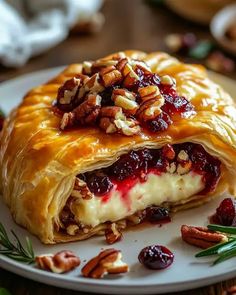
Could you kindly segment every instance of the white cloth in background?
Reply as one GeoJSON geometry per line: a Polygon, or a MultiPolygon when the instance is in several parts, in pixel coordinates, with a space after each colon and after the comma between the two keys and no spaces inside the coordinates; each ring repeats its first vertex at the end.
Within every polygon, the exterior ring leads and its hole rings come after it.
{"type": "Polygon", "coordinates": [[[81,20],[87,19],[101,7],[103,0],[4,0],[0,0],[0,63],[6,66],[15,67],[19,67],[25,64],[30,57],[35,56],[49,49],[59,43],[67,37],[70,28],[76,23],[81,20]]]}

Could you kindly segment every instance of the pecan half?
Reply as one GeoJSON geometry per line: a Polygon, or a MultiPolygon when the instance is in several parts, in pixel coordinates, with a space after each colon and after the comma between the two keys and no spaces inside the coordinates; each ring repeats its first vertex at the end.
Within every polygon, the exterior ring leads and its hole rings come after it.
{"type": "Polygon", "coordinates": [[[68,272],[72,270],[80,265],[80,258],[76,256],[73,252],[64,250],[54,255],[48,254],[50,255],[45,255],[37,256],[36,258],[36,262],[39,268],[56,273],[63,273],[68,272]]]}
{"type": "Polygon", "coordinates": [[[121,260],[122,256],[121,251],[114,249],[107,249],[103,251],[99,254],[99,255],[91,259],[82,269],[82,276],[90,278],[99,279],[103,277],[107,274],[119,274],[128,272],[129,268],[128,265],[121,260]]]}
{"type": "Polygon", "coordinates": [[[116,242],[120,241],[122,238],[122,234],[119,230],[116,224],[117,223],[112,223],[109,227],[109,228],[105,230],[106,243],[107,242],[109,244],[114,244],[116,242]]]}
{"type": "Polygon", "coordinates": [[[182,239],[189,244],[205,249],[213,246],[219,243],[228,241],[228,237],[224,234],[218,232],[214,232],[210,230],[206,227],[199,227],[184,225],[182,225],[181,230],[182,239]]]}

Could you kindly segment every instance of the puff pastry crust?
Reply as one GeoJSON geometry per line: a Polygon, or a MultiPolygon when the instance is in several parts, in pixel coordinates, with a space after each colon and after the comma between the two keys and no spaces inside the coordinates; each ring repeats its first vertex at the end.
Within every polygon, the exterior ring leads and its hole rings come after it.
{"type": "Polygon", "coordinates": [[[26,94],[21,104],[6,119],[0,140],[0,179],[2,195],[16,222],[25,227],[32,233],[36,235],[45,243],[54,243],[85,239],[92,235],[92,232],[72,236],[55,230],[55,222],[73,189],[76,175],[112,165],[122,155],[134,150],[145,148],[160,148],[167,144],[176,144],[186,142],[201,144],[209,154],[219,159],[222,163],[220,180],[215,190],[203,196],[199,195],[192,196],[192,202],[182,201],[175,204],[174,208],[191,206],[204,202],[224,191],[236,195],[236,107],[231,97],[218,85],[214,83],[209,79],[205,70],[202,66],[185,64],[162,52],[156,52],[148,54],[138,51],[126,51],[125,55],[132,58],[144,60],[151,67],[152,71],[161,75],[169,75],[175,78],[177,87],[177,92],[187,98],[195,108],[196,114],[190,118],[180,118],[161,133],[151,134],[143,129],[136,135],[128,136],[117,134],[107,134],[95,126],[90,126],[63,131],[59,129],[61,118],[52,111],[52,104],[57,95],[58,88],[67,80],[73,77],[82,70],[82,64],[73,64],[69,66],[60,74],[45,84],[34,88],[26,94]]]}

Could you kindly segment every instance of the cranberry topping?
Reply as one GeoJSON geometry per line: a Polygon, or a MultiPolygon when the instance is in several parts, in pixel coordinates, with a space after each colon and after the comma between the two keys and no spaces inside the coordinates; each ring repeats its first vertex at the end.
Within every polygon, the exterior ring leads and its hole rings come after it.
{"type": "Polygon", "coordinates": [[[134,184],[138,181],[133,182],[132,180],[138,180],[141,182],[145,181],[148,173],[150,172],[158,174],[167,171],[167,167],[173,162],[176,166],[187,161],[185,160],[181,160],[177,157],[180,151],[185,151],[191,163],[191,170],[196,173],[202,175],[202,178],[205,184],[205,187],[201,194],[205,194],[213,190],[217,184],[220,177],[220,161],[207,153],[201,145],[190,143],[182,143],[184,144],[168,145],[165,146],[161,149],[145,149],[136,151],[132,151],[127,154],[121,156],[119,160],[109,167],[97,171],[86,173],[82,175],[78,175],[78,177],[83,179],[87,184],[90,189],[95,195],[102,196],[110,191],[114,184],[120,187],[124,186],[124,180],[128,181],[126,185],[134,184]]]}
{"type": "MultiPolygon", "coordinates": [[[[151,68],[139,65],[140,61],[124,59],[120,59],[114,66],[109,66],[109,60],[107,66],[100,66],[92,65],[89,74],[78,74],[79,82],[74,78],[68,80],[59,88],[55,106],[63,113],[68,112],[75,114],[73,124],[65,124],[64,120],[61,129],[72,127],[75,125],[88,125],[86,120],[86,124],[79,120],[80,114],[79,109],[75,109],[87,100],[89,93],[98,94],[101,101],[98,99],[99,110],[105,106],[114,106],[114,99],[112,99],[114,89],[122,89],[133,93],[136,104],[130,112],[125,108],[124,104],[118,105],[124,111],[126,120],[134,120],[135,124],[139,125],[151,132],[161,132],[165,130],[173,123],[176,116],[186,117],[194,113],[194,107],[187,99],[177,94],[174,80],[168,76],[169,81],[163,81],[161,77],[156,73],[152,73],[151,68]],[[151,104],[146,107],[151,107],[155,100],[160,100],[161,96],[165,103],[160,105],[160,112],[157,112],[154,119],[150,114],[148,118],[143,114],[139,112],[146,104],[149,99],[151,104]],[[149,86],[157,86],[160,93],[156,95],[149,93],[143,101],[139,89],[149,86]],[[125,68],[126,62],[132,70],[133,75],[122,70],[122,60],[125,68]],[[96,74],[98,79],[94,81],[96,74]],[[134,80],[134,74],[136,77],[134,80]]],[[[107,132],[107,130],[101,122],[102,116],[97,116],[89,121],[89,125],[99,126],[107,132]]],[[[116,131],[129,136],[139,133],[140,128],[136,128],[131,135],[117,130],[116,131]]],[[[86,112],[90,113],[89,108],[86,112]]],[[[54,113],[59,114],[59,112],[54,113]]]]}
{"type": "Polygon", "coordinates": [[[170,266],[173,262],[174,258],[174,254],[167,248],[163,246],[159,245],[152,245],[154,246],[149,246],[142,249],[138,256],[138,258],[141,264],[150,269],[156,269],[156,270],[160,269],[164,269],[170,266]]]}
{"type": "Polygon", "coordinates": [[[146,220],[152,223],[166,223],[171,221],[171,220],[168,209],[167,209],[163,207],[154,206],[150,206],[152,207],[148,207],[145,211],[145,214],[146,220]]]}
{"type": "Polygon", "coordinates": [[[91,192],[99,196],[107,193],[112,189],[113,185],[111,181],[108,176],[104,175],[101,175],[93,174],[88,176],[87,181],[88,188],[89,188],[91,192]]]}
{"type": "Polygon", "coordinates": [[[220,204],[218,208],[217,207],[216,212],[211,219],[212,219],[212,222],[222,225],[227,226],[236,226],[236,222],[235,224],[236,218],[236,201],[232,198],[225,198],[220,204]]]}

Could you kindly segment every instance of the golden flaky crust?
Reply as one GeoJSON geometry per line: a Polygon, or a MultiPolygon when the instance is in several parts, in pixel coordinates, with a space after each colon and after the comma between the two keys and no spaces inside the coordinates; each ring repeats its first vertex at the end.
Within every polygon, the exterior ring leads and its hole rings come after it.
{"type": "MultiPolygon", "coordinates": [[[[10,114],[5,123],[1,138],[0,158],[1,170],[0,178],[3,197],[17,223],[23,226],[36,235],[45,243],[54,243],[60,241],[67,241],[68,237],[57,234],[54,230],[53,225],[72,190],[76,174],[108,166],[116,161],[119,156],[130,150],[142,147],[160,147],[168,143],[193,142],[202,144],[209,153],[218,157],[223,164],[223,171],[220,182],[215,192],[210,197],[218,194],[226,189],[234,195],[236,191],[235,173],[236,163],[236,108],[230,96],[218,85],[209,80],[205,69],[201,66],[184,64],[164,53],[158,52],[148,54],[138,51],[125,51],[126,55],[138,59],[143,59],[151,68],[155,72],[161,75],[167,74],[173,76],[177,83],[177,92],[190,100],[195,107],[197,114],[190,119],[179,119],[164,132],[152,135],[143,133],[132,137],[117,135],[108,135],[98,128],[87,127],[63,132],[59,130],[60,118],[52,112],[52,102],[56,97],[59,86],[65,81],[81,71],[81,64],[72,64],[56,77],[47,83],[31,90],[25,97],[21,105],[10,114]]],[[[70,240],[77,240],[85,237],[77,236],[70,236],[70,240]]],[[[200,197],[194,197],[199,201],[200,197]]]]}

